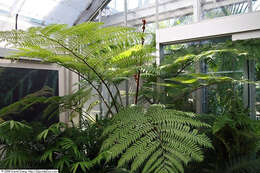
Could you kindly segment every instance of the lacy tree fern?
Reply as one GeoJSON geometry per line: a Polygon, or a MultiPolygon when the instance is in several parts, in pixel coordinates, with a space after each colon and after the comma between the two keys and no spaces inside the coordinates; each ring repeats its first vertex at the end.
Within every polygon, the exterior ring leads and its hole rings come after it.
{"type": "Polygon", "coordinates": [[[131,166],[131,173],[141,169],[143,173],[157,172],[173,173],[184,172],[183,166],[192,161],[203,161],[203,155],[201,147],[212,147],[209,138],[205,135],[199,133],[198,128],[203,127],[209,127],[209,125],[193,119],[194,114],[173,110],[168,110],[159,105],[154,105],[146,110],[141,107],[135,106],[124,109],[112,119],[112,125],[106,128],[103,135],[108,135],[108,137],[104,142],[102,148],[103,152],[108,150],[111,153],[107,159],[108,161],[115,158],[120,157],[118,164],[118,167],[122,167],[127,166],[130,162],[131,166]]]}
{"type": "Polygon", "coordinates": [[[84,80],[95,90],[102,100],[107,108],[112,113],[109,103],[102,95],[96,84],[101,82],[111,98],[117,113],[119,109],[119,105],[114,95],[109,86],[110,85],[118,87],[114,84],[123,78],[131,76],[136,73],[139,68],[151,59],[150,53],[154,50],[149,46],[145,46],[141,45],[141,38],[143,34],[129,28],[117,27],[101,27],[100,23],[88,22],[76,26],[70,27],[66,25],[51,25],[44,27],[35,27],[31,28],[27,31],[12,31],[0,32],[0,41],[5,42],[20,50],[11,57],[20,59],[21,57],[42,59],[45,62],[56,63],[76,73],[84,80]]]}

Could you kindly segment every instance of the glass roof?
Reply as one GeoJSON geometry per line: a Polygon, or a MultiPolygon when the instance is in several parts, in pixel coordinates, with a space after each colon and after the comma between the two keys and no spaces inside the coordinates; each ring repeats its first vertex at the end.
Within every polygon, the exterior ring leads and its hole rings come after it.
{"type": "Polygon", "coordinates": [[[45,25],[53,23],[61,23],[65,24],[72,25],[73,23],[84,10],[88,8],[91,4],[93,0],[0,0],[0,22],[1,30],[14,29],[15,18],[16,14],[19,14],[18,21],[18,29],[23,29],[31,26],[40,25],[45,25]]]}

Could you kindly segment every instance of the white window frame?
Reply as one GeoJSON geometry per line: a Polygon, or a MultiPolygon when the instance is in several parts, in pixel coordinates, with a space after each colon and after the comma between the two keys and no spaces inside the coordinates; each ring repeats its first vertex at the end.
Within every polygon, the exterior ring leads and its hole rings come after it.
{"type": "MultiPolygon", "coordinates": [[[[260,21],[259,23],[260,15],[260,12],[251,12],[246,14],[242,14],[222,17],[200,21],[199,22],[187,25],[177,26],[170,28],[160,29],[156,30],[156,37],[157,57],[156,61],[158,65],[163,58],[163,46],[166,45],[182,43],[188,42],[197,41],[219,37],[224,36],[232,36],[232,41],[239,40],[244,40],[254,38],[260,38],[260,21]]],[[[255,110],[255,88],[253,85],[249,85],[248,89],[250,94],[249,98],[250,98],[246,104],[250,107],[250,115],[252,119],[256,119],[255,110]]],[[[249,62],[249,69],[251,66],[251,71],[254,64],[254,62],[249,62]]],[[[253,79],[252,72],[251,72],[251,76],[249,73],[249,78],[253,79]]]]}

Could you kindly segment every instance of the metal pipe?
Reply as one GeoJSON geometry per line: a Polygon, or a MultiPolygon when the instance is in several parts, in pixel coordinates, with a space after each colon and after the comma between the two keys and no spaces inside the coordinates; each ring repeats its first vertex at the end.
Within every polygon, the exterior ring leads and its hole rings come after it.
{"type": "Polygon", "coordinates": [[[155,13],[156,17],[156,29],[159,29],[159,2],[160,1],[156,0],[156,5],[155,3],[156,7],[156,15],[155,13]]]}
{"type": "Polygon", "coordinates": [[[253,10],[252,4],[252,0],[248,0],[248,13],[252,12],[253,10]]]}
{"type": "Polygon", "coordinates": [[[128,9],[127,4],[127,0],[124,0],[124,25],[127,26],[127,17],[128,9]]]}
{"type": "Polygon", "coordinates": [[[15,23],[15,30],[18,30],[18,13],[16,14],[15,23]]]}

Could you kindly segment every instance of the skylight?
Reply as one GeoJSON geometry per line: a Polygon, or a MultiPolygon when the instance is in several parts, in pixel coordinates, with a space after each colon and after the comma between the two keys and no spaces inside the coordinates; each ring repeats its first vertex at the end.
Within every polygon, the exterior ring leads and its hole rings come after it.
{"type": "MultiPolygon", "coordinates": [[[[91,5],[92,0],[0,0],[0,24],[5,23],[4,29],[14,29],[15,17],[17,13],[19,15],[18,20],[18,29],[22,29],[28,27],[38,25],[45,25],[55,23],[60,23],[65,24],[72,25],[73,23],[84,10],[91,5]]],[[[3,31],[3,27],[2,28],[3,31]]]]}

